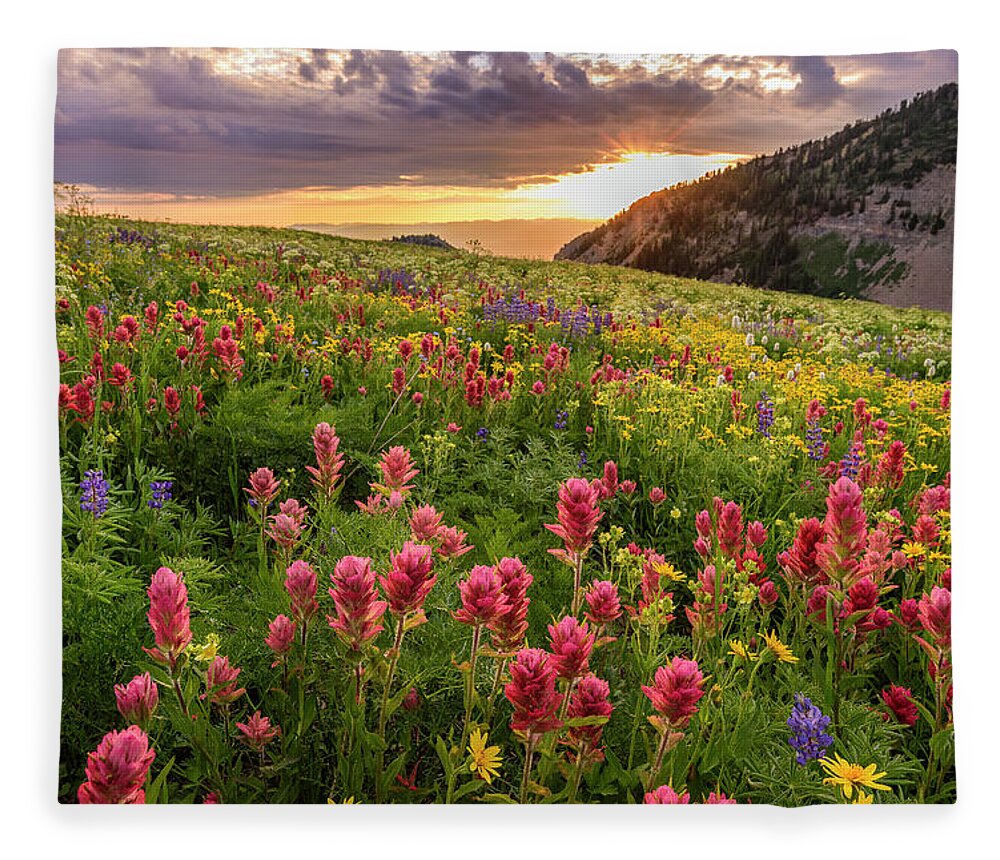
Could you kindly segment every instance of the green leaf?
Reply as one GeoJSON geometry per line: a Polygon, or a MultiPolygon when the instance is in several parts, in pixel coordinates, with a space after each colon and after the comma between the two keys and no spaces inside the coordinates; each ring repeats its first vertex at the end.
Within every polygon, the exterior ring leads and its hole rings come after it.
{"type": "Polygon", "coordinates": [[[946,768],[951,766],[954,761],[954,729],[951,725],[933,734],[930,740],[930,746],[933,753],[939,760],[942,766],[946,768]]]}
{"type": "Polygon", "coordinates": [[[498,793],[488,793],[483,795],[482,800],[489,803],[510,804],[516,804],[517,802],[513,798],[506,794],[498,793]]]}
{"type": "Polygon", "coordinates": [[[148,804],[155,804],[159,802],[160,794],[162,790],[162,803],[168,803],[168,793],[165,781],[167,775],[170,771],[176,759],[172,756],[171,758],[152,782],[146,792],[145,801],[148,804]]]}
{"type": "Polygon", "coordinates": [[[441,762],[445,773],[446,781],[449,780],[454,769],[452,758],[446,742],[441,736],[438,736],[435,742],[435,749],[441,762]]]}
{"type": "Polygon", "coordinates": [[[452,799],[455,802],[468,795],[487,785],[483,780],[477,779],[473,779],[455,789],[452,799]]]}

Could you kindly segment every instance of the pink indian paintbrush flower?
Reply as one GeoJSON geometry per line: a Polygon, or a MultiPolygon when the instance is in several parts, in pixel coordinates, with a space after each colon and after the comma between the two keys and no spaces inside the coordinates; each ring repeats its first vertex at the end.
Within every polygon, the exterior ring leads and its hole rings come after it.
{"type": "Polygon", "coordinates": [[[805,418],[806,422],[814,422],[823,418],[827,413],[827,409],[816,399],[812,399],[809,404],[806,411],[805,418]]]}
{"type": "Polygon", "coordinates": [[[695,524],[697,535],[707,541],[711,541],[713,530],[711,516],[707,510],[702,510],[695,516],[695,524]]]}
{"type": "Polygon", "coordinates": [[[413,541],[420,544],[432,544],[438,541],[444,527],[442,521],[442,514],[438,513],[432,505],[421,505],[414,510],[409,519],[409,524],[413,541]]]}
{"type": "Polygon", "coordinates": [[[525,648],[518,652],[510,667],[511,680],[505,687],[505,695],[515,709],[510,725],[512,731],[523,732],[529,736],[540,735],[559,727],[562,723],[558,716],[558,711],[563,699],[562,694],[556,692],[556,672],[548,662],[548,655],[543,649],[525,648]]]}
{"type": "Polygon", "coordinates": [[[918,509],[920,514],[932,515],[940,511],[946,511],[950,510],[950,489],[946,484],[929,488],[922,493],[918,505],[918,509]]]}
{"type": "Polygon", "coordinates": [[[533,577],[518,557],[504,557],[499,560],[495,568],[501,582],[501,587],[508,602],[508,609],[502,614],[489,623],[494,647],[499,652],[514,652],[523,644],[525,635],[528,629],[527,611],[531,601],[527,596],[527,590],[533,581],[533,577]]]}
{"type": "Polygon", "coordinates": [[[765,608],[773,606],[779,600],[779,594],[776,587],[772,581],[766,580],[760,585],[758,593],[758,600],[761,606],[765,608]]]}
{"type": "Polygon", "coordinates": [[[317,614],[319,607],[316,597],[317,591],[317,573],[306,561],[298,560],[293,562],[286,570],[285,588],[290,598],[291,615],[296,623],[304,627],[317,614]]]}
{"type": "Polygon", "coordinates": [[[918,615],[921,625],[926,632],[930,634],[935,644],[940,648],[949,648],[951,643],[951,594],[948,589],[935,586],[929,595],[924,592],[918,604],[918,615]]]}
{"type": "Polygon", "coordinates": [[[338,451],[340,440],[334,428],[325,421],[316,425],[312,438],[317,466],[306,466],[307,471],[312,477],[312,483],[320,496],[329,499],[333,497],[337,490],[345,457],[338,451]]]}
{"type": "Polygon", "coordinates": [[[473,550],[474,546],[465,543],[467,533],[452,526],[443,527],[439,534],[440,544],[434,549],[443,559],[455,559],[473,550]]]}
{"type": "Polygon", "coordinates": [[[758,549],[763,546],[767,539],[767,530],[760,521],[754,521],[747,526],[746,533],[746,540],[748,545],[758,549]]]}
{"type": "Polygon", "coordinates": [[[382,631],[383,627],[379,622],[387,607],[387,603],[378,599],[375,574],[371,567],[371,559],[366,557],[345,556],[337,562],[331,578],[332,585],[329,592],[335,603],[336,617],[328,616],[329,625],[353,651],[359,651],[362,645],[382,631]]]}
{"type": "Polygon", "coordinates": [[[88,754],[86,769],[86,781],[79,787],[77,795],[80,804],[143,804],[145,800],[144,783],[156,755],[149,745],[149,738],[139,726],[133,725],[122,731],[113,731],[106,734],[95,751],[88,754]]]}
{"type": "Polygon", "coordinates": [[[661,785],[652,791],[648,792],[644,795],[644,804],[690,804],[690,796],[689,792],[685,792],[680,796],[671,786],[665,785],[661,785]]]}
{"type": "Polygon", "coordinates": [[[246,723],[237,722],[236,726],[241,732],[246,743],[257,752],[261,752],[267,744],[276,738],[280,733],[280,727],[271,725],[269,717],[263,716],[258,709],[246,723]]]}
{"type": "Polygon", "coordinates": [[[453,613],[453,617],[462,623],[474,626],[482,624],[488,624],[504,614],[509,608],[509,601],[503,589],[501,580],[493,566],[480,565],[472,568],[467,578],[458,584],[462,605],[460,609],[453,613]]]}
{"type": "MultiPolygon", "coordinates": [[[[609,718],[613,710],[610,700],[609,683],[590,673],[584,677],[575,685],[567,711],[567,715],[570,719],[600,716],[609,718]]],[[[584,726],[572,726],[569,730],[570,739],[579,746],[586,742],[593,751],[599,746],[604,726],[601,724],[584,726]]]]}
{"type": "Polygon", "coordinates": [[[904,478],[904,458],[907,452],[904,444],[898,440],[894,440],[879,460],[874,481],[874,485],[897,489],[902,483],[904,478]]]}
{"type": "Polygon", "coordinates": [[[919,717],[919,712],[912,695],[910,689],[895,685],[891,685],[882,692],[882,699],[886,706],[900,723],[909,726],[914,726],[919,717]]]}
{"type": "Polygon", "coordinates": [[[302,526],[297,520],[284,513],[279,513],[270,517],[270,527],[265,534],[273,540],[284,550],[288,551],[294,548],[301,538],[302,532],[302,526]]]}
{"type": "Polygon", "coordinates": [[[604,465],[602,478],[598,482],[597,488],[601,498],[606,499],[612,498],[617,494],[619,487],[619,478],[617,464],[612,461],[607,461],[604,465]]]}
{"type": "Polygon", "coordinates": [[[152,679],[149,672],[136,676],[127,684],[115,685],[114,690],[117,709],[128,723],[145,726],[156,710],[158,703],[158,691],[156,683],[152,679]]]}
{"type": "Polygon", "coordinates": [[[659,487],[654,487],[649,491],[648,498],[652,505],[657,506],[664,502],[666,497],[664,490],[659,487]]]}
{"type": "Polygon", "coordinates": [[[828,599],[831,590],[825,585],[817,585],[812,591],[809,596],[806,603],[806,616],[819,623],[825,623],[828,599]]]}
{"type": "Polygon", "coordinates": [[[726,556],[735,560],[740,554],[743,543],[743,531],[742,508],[736,503],[731,501],[725,503],[719,512],[718,519],[717,533],[720,551],[726,556]]]}
{"type": "Polygon", "coordinates": [[[715,793],[713,790],[705,800],[705,804],[719,805],[720,804],[738,804],[735,799],[728,798],[724,792],[715,793]]]}
{"type": "Polygon", "coordinates": [[[600,581],[595,579],[585,594],[585,599],[588,609],[585,615],[586,619],[592,623],[599,626],[611,623],[621,616],[622,612],[617,586],[612,581],[600,581]]]}
{"type": "Polygon", "coordinates": [[[260,507],[266,507],[278,495],[280,484],[270,469],[263,467],[254,471],[249,477],[249,487],[245,488],[253,501],[260,507]]]}
{"type": "Polygon", "coordinates": [[[297,500],[293,498],[289,498],[279,504],[279,512],[287,516],[295,522],[298,526],[303,527],[308,514],[308,509],[297,500]]]}
{"type": "Polygon", "coordinates": [[[157,662],[170,667],[171,671],[175,669],[178,659],[192,639],[187,589],[181,576],[167,567],[161,567],[155,573],[147,590],[150,606],[147,617],[155,638],[156,648],[143,650],[157,662]]]}
{"type": "Polygon", "coordinates": [[[164,407],[171,419],[176,419],[181,407],[181,398],[179,393],[171,386],[166,386],[163,393],[164,407]]]}
{"type": "Polygon", "coordinates": [[[691,718],[698,710],[698,703],[705,693],[701,687],[705,680],[696,661],[675,656],[670,663],[657,669],[652,686],[642,686],[643,693],[648,697],[659,714],[665,718],[671,727],[682,728],[686,726],[691,718]]]}
{"type": "Polygon", "coordinates": [[[919,604],[916,598],[909,598],[901,601],[897,612],[894,619],[909,632],[912,633],[920,629],[919,604]]]}
{"type": "Polygon", "coordinates": [[[817,518],[808,518],[801,522],[791,548],[786,552],[778,555],[777,560],[784,571],[787,579],[792,582],[809,586],[825,583],[827,579],[826,575],[816,564],[816,547],[825,537],[823,524],[817,518]]]}
{"type": "Polygon", "coordinates": [[[237,688],[237,679],[243,669],[231,666],[228,657],[219,655],[215,657],[209,665],[206,675],[206,683],[207,691],[201,698],[208,697],[210,703],[220,705],[227,705],[235,701],[246,692],[245,688],[237,688]]]}
{"type": "Polygon", "coordinates": [[[269,625],[269,633],[264,642],[271,650],[277,659],[272,664],[272,668],[278,665],[287,655],[290,651],[295,638],[296,626],[294,622],[283,614],[279,614],[269,625]]]}
{"type": "Polygon", "coordinates": [[[379,465],[382,476],[382,481],[372,485],[374,489],[388,495],[395,491],[406,497],[414,486],[408,483],[420,472],[414,466],[409,450],[401,446],[393,446],[382,454],[379,465]]]}
{"type": "Polygon", "coordinates": [[[400,617],[421,610],[427,596],[437,580],[437,575],[432,573],[433,559],[431,546],[406,541],[400,553],[390,553],[390,568],[387,574],[378,578],[388,602],[389,611],[400,617]]]}
{"type": "Polygon", "coordinates": [[[85,320],[89,335],[94,340],[99,340],[103,337],[104,331],[104,319],[100,309],[92,305],[87,308],[85,315],[85,320]]]}
{"type": "Polygon", "coordinates": [[[583,478],[570,478],[559,486],[557,509],[557,524],[545,524],[545,528],[551,531],[564,541],[564,549],[550,549],[549,552],[570,565],[574,565],[589,549],[598,524],[603,517],[603,513],[598,506],[598,490],[583,478]]]}
{"type": "Polygon", "coordinates": [[[867,542],[867,518],[862,504],[863,498],[861,487],[844,475],[831,486],[826,500],[827,512],[824,522],[825,538],[816,546],[816,565],[830,580],[844,591],[856,581],[860,558],[864,552],[867,542]]]}
{"type": "Polygon", "coordinates": [[[934,518],[924,514],[918,516],[913,528],[913,537],[916,542],[921,544],[926,547],[937,547],[940,535],[940,527],[934,518]]]}
{"type": "Polygon", "coordinates": [[[590,632],[586,622],[582,623],[572,615],[567,615],[556,624],[547,625],[550,638],[550,655],[549,662],[560,678],[571,680],[587,674],[589,667],[588,661],[595,641],[594,634],[590,632]]]}

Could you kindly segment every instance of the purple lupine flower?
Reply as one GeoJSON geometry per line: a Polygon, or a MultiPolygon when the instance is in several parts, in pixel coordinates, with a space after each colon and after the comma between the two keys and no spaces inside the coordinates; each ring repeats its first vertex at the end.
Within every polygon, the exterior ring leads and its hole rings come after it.
{"type": "Polygon", "coordinates": [[[85,472],[84,479],[80,484],[81,499],[80,504],[81,510],[92,514],[95,519],[100,518],[106,511],[109,503],[108,498],[109,485],[102,470],[89,470],[85,472]]]}
{"type": "Polygon", "coordinates": [[[833,743],[833,738],[824,732],[830,722],[830,718],[822,714],[819,708],[813,705],[810,699],[801,693],[794,694],[795,703],[787,723],[794,733],[787,741],[796,751],[796,762],[804,766],[808,761],[822,757],[833,743]]]}
{"type": "Polygon", "coordinates": [[[766,392],[761,392],[761,398],[756,404],[756,408],[758,415],[758,431],[767,438],[771,438],[771,428],[774,423],[774,409],[772,400],[766,392]]]}
{"type": "Polygon", "coordinates": [[[852,444],[842,459],[840,463],[839,477],[847,477],[853,480],[857,477],[860,466],[860,462],[861,458],[856,446],[852,444]]]}
{"type": "Polygon", "coordinates": [[[568,423],[568,411],[557,411],[553,429],[559,430],[563,430],[567,429],[568,423]]]}
{"type": "Polygon", "coordinates": [[[163,508],[163,502],[172,499],[172,481],[154,481],[150,483],[150,489],[153,497],[147,503],[150,508],[159,509],[163,508]]]}
{"type": "Polygon", "coordinates": [[[823,429],[820,425],[820,420],[816,419],[807,423],[806,435],[808,451],[808,456],[815,461],[819,461],[823,459],[825,451],[825,444],[823,438],[823,429]]]}
{"type": "Polygon", "coordinates": [[[479,440],[484,441],[489,437],[489,431],[487,427],[482,427],[477,430],[476,435],[479,440]]]}

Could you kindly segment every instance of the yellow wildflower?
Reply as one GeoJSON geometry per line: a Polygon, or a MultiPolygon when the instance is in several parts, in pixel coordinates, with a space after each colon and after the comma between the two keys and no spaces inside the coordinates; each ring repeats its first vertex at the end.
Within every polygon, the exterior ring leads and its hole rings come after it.
{"type": "Polygon", "coordinates": [[[791,663],[798,662],[798,658],[794,656],[790,648],[782,642],[777,636],[776,631],[764,634],[765,643],[767,648],[776,658],[780,662],[791,663]]]}
{"type": "Polygon", "coordinates": [[[746,646],[742,641],[734,639],[729,642],[730,648],[728,654],[744,660],[751,661],[758,659],[758,655],[748,650],[746,646]]]}
{"type": "Polygon", "coordinates": [[[926,555],[926,550],[923,544],[915,542],[904,542],[902,549],[903,554],[908,558],[917,558],[926,555]]]}
{"type": "Polygon", "coordinates": [[[502,760],[499,746],[486,746],[488,735],[477,728],[471,734],[468,749],[471,756],[470,771],[490,785],[493,776],[499,776],[498,768],[502,760]]]}
{"type": "Polygon", "coordinates": [[[220,643],[220,639],[218,635],[214,633],[209,633],[206,637],[205,642],[201,644],[196,644],[192,643],[189,647],[191,654],[196,661],[208,663],[215,659],[220,643]]]}
{"type": "Polygon", "coordinates": [[[885,776],[885,772],[875,773],[876,765],[872,764],[864,768],[857,764],[850,763],[835,753],[835,760],[826,757],[819,759],[820,765],[831,775],[823,780],[824,784],[840,787],[846,799],[851,799],[853,792],[863,786],[870,789],[891,791],[891,787],[877,783],[878,779],[885,776]]]}

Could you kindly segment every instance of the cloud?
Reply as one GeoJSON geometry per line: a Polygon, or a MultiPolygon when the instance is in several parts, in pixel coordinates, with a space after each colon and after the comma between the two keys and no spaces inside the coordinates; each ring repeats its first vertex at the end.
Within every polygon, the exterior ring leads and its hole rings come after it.
{"type": "Polygon", "coordinates": [[[824,134],[957,77],[957,57],[951,51],[850,57],[773,58],[716,56],[589,55],[465,52],[418,54],[382,51],[284,50],[93,49],[61,51],[55,131],[57,179],[126,190],[236,196],[319,185],[334,188],[393,184],[400,175],[421,177],[416,182],[438,186],[515,187],[527,178],[579,172],[629,151],[762,153],[824,134]]]}
{"type": "Polygon", "coordinates": [[[837,100],[843,93],[844,87],[837,79],[834,67],[826,58],[816,56],[793,59],[789,64],[790,70],[801,78],[795,92],[801,105],[808,107],[826,106],[837,100]]]}

